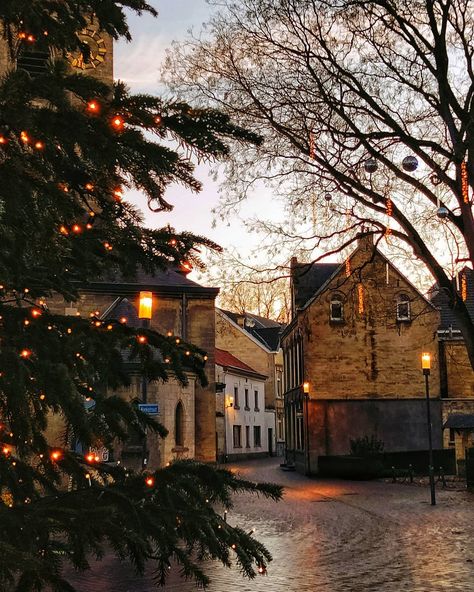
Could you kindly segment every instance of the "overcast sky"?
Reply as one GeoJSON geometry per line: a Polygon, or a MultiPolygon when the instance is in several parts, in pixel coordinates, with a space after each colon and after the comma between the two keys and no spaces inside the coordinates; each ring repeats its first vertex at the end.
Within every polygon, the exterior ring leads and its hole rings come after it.
{"type": "MultiPolygon", "coordinates": [[[[160,94],[160,68],[166,49],[170,47],[172,41],[183,39],[190,28],[198,32],[211,15],[212,9],[204,0],[148,0],[159,12],[159,17],[155,19],[148,15],[140,17],[131,17],[130,22],[133,39],[132,43],[118,42],[115,48],[115,77],[127,82],[134,91],[144,91],[156,94],[160,94]]],[[[235,246],[240,252],[248,252],[258,240],[255,234],[247,234],[241,222],[235,218],[218,223],[213,229],[211,210],[218,202],[218,184],[211,179],[205,166],[197,167],[196,175],[204,184],[203,192],[196,195],[179,186],[172,187],[168,190],[167,198],[175,207],[172,213],[154,214],[147,212],[146,202],[137,195],[130,196],[130,200],[138,204],[146,215],[146,224],[151,227],[160,227],[169,223],[179,230],[187,230],[207,236],[231,251],[235,246]]],[[[272,206],[269,193],[262,191],[247,204],[241,214],[242,218],[248,218],[272,206]]]]}

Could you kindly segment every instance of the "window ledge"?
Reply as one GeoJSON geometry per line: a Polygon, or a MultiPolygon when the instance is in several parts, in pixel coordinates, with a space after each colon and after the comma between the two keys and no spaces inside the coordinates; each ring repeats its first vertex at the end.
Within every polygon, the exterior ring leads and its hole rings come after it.
{"type": "Polygon", "coordinates": [[[410,318],[397,318],[396,321],[397,323],[406,324],[410,324],[412,323],[412,319],[410,318]]]}
{"type": "Polygon", "coordinates": [[[236,404],[234,404],[234,409],[240,410],[240,406],[236,404]]]}
{"type": "Polygon", "coordinates": [[[258,407],[254,408],[255,413],[256,412],[259,412],[260,410],[260,408],[256,408],[258,407]]]}
{"type": "Polygon", "coordinates": [[[329,319],[329,324],[332,325],[336,325],[334,326],[341,325],[345,325],[346,323],[347,322],[343,319],[329,319]]]}
{"type": "Polygon", "coordinates": [[[245,411],[250,411],[250,407],[246,406],[244,408],[245,411]]]}

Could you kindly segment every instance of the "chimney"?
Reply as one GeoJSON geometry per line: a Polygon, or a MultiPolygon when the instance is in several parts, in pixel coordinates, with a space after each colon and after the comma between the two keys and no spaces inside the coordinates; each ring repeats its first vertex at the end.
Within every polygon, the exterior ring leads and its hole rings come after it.
{"type": "Polygon", "coordinates": [[[359,249],[365,251],[374,251],[374,232],[375,231],[363,228],[361,232],[357,236],[357,244],[359,249]]]}

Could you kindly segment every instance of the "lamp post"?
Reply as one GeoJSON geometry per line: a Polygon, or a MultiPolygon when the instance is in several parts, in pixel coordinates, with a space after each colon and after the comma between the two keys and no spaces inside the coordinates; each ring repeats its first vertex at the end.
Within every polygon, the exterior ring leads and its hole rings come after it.
{"type": "Polygon", "coordinates": [[[429,475],[431,498],[431,505],[436,505],[434,474],[433,449],[432,448],[432,432],[431,417],[430,404],[429,383],[429,379],[431,367],[431,357],[430,353],[422,353],[422,369],[425,380],[425,385],[427,412],[428,441],[429,447],[429,475]]]}
{"type": "MultiPolygon", "coordinates": [[[[141,291],[139,295],[139,311],[138,316],[141,321],[141,326],[144,328],[150,328],[150,321],[152,317],[152,311],[153,297],[152,292],[146,291],[141,291]]],[[[141,379],[141,397],[142,403],[147,404],[147,379],[145,374],[143,372],[141,379]]],[[[148,461],[147,436],[145,431],[142,454],[142,468],[146,468],[148,461]]]]}
{"type": "Polygon", "coordinates": [[[310,382],[303,382],[303,392],[305,408],[305,438],[306,460],[306,475],[310,475],[310,461],[309,438],[309,404],[310,382]]]}

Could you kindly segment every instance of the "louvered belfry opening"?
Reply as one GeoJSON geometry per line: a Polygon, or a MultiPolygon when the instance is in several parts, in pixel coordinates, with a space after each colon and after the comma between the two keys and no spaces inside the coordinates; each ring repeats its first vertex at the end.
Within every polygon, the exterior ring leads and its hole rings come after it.
{"type": "Polygon", "coordinates": [[[17,68],[27,71],[33,78],[46,72],[48,68],[48,62],[50,58],[50,49],[44,44],[35,44],[32,46],[23,44],[19,51],[17,59],[17,68]]]}

